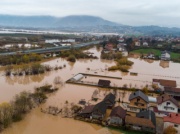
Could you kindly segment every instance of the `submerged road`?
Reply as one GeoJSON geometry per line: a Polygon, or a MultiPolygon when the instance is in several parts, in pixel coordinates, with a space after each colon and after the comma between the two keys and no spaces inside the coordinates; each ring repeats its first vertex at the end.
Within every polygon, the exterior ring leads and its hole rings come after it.
{"type": "MultiPolygon", "coordinates": [[[[37,49],[32,50],[28,50],[22,51],[12,52],[0,53],[0,56],[12,55],[16,55],[17,53],[18,52],[22,53],[23,54],[38,53],[45,53],[58,52],[62,50],[68,50],[72,48],[72,46],[60,46],[56,47],[52,47],[37,49]]],[[[103,41],[93,41],[91,42],[84,43],[73,45],[73,48],[79,48],[92,45],[98,44],[103,41]]]]}

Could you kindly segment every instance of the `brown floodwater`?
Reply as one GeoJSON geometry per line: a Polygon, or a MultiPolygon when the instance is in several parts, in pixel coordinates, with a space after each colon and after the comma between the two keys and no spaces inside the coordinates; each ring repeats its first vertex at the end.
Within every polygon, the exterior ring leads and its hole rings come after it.
{"type": "MultiPolygon", "coordinates": [[[[171,62],[167,63],[164,63],[166,67],[162,67],[163,63],[160,63],[160,61],[151,61],[129,58],[134,64],[130,70],[130,72],[137,72],[139,76],[132,76],[128,73],[123,73],[119,71],[110,72],[106,70],[109,67],[115,65],[114,61],[103,60],[99,59],[87,60],[77,60],[76,63],[70,63],[63,59],[59,58],[57,59],[42,63],[53,67],[57,65],[57,66],[61,66],[66,65],[66,67],[60,70],[48,72],[47,73],[34,76],[14,76],[8,77],[4,76],[4,72],[0,72],[0,81],[1,85],[0,90],[0,103],[4,102],[8,102],[13,99],[13,96],[25,90],[28,91],[33,92],[35,87],[40,86],[47,83],[52,84],[55,77],[60,76],[64,82],[78,73],[85,73],[102,75],[111,76],[122,77],[122,80],[110,79],[114,86],[121,86],[125,84],[129,87],[142,87],[146,85],[151,85],[152,80],[153,78],[168,79],[176,80],[180,87],[180,64],[171,62]],[[87,70],[88,67],[91,70],[87,70]]],[[[40,107],[35,109],[30,113],[26,116],[24,120],[14,124],[3,132],[3,134],[45,134],[54,133],[81,134],[120,134],[120,132],[104,128],[98,125],[87,123],[71,119],[63,118],[59,116],[54,116],[46,114],[40,112],[40,107]]],[[[57,86],[60,88],[57,92],[50,95],[47,101],[42,107],[44,108],[50,105],[60,107],[64,107],[66,99],[70,103],[78,103],[79,99],[84,99],[87,101],[91,100],[92,93],[97,89],[101,92],[101,97],[106,94],[111,90],[107,89],[103,89],[95,87],[81,86],[79,85],[65,84],[65,82],[63,86],[57,86]]],[[[123,91],[119,91],[119,97],[122,97],[124,102],[128,102],[129,92],[124,93],[123,91]]],[[[94,53],[95,56],[100,57],[100,50],[98,50],[94,47],[87,51],[94,53]]],[[[87,81],[98,82],[98,77],[94,78],[88,76],[87,81]]]]}

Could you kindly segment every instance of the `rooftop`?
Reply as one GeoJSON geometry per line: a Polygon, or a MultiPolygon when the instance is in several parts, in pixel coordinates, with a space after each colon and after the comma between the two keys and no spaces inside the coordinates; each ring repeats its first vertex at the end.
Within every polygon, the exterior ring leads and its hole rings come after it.
{"type": "Polygon", "coordinates": [[[133,93],[131,93],[130,97],[129,95],[129,100],[131,100],[138,97],[142,98],[144,101],[149,102],[149,101],[148,97],[141,91],[139,90],[133,93]]]}
{"type": "Polygon", "coordinates": [[[165,92],[169,92],[180,93],[180,88],[170,87],[165,87],[164,90],[165,92]]]}
{"type": "Polygon", "coordinates": [[[163,121],[165,122],[169,122],[177,124],[180,124],[180,114],[172,113],[171,113],[167,116],[163,117],[163,121]]]}
{"type": "Polygon", "coordinates": [[[179,106],[179,105],[177,101],[178,100],[176,100],[172,97],[166,94],[164,94],[158,97],[157,98],[157,104],[162,104],[163,102],[170,101],[176,105],[178,108],[179,106]]]}
{"type": "Polygon", "coordinates": [[[141,126],[152,128],[155,128],[154,124],[151,122],[151,120],[143,118],[141,118],[130,116],[126,116],[125,122],[129,124],[131,124],[141,126]]]}
{"type": "Polygon", "coordinates": [[[126,110],[125,110],[120,106],[116,106],[118,107],[114,107],[111,112],[110,115],[110,117],[114,117],[115,116],[116,117],[125,118],[126,114],[126,110]]]}
{"type": "Polygon", "coordinates": [[[171,80],[157,79],[153,79],[153,82],[156,82],[161,83],[159,84],[165,87],[176,87],[177,85],[175,80],[171,80]]]}

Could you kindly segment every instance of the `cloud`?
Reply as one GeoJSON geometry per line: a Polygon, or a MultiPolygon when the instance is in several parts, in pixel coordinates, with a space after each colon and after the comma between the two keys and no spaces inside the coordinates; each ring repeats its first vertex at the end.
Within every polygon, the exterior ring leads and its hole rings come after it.
{"type": "Polygon", "coordinates": [[[74,15],[91,15],[103,17],[105,19],[128,25],[151,25],[172,26],[176,26],[180,27],[179,20],[180,22],[180,7],[179,9],[180,1],[178,0],[150,0],[152,1],[146,0],[31,0],[27,1],[23,0],[0,0],[0,14],[25,15],[49,15],[61,17],[61,16],[74,15]]]}

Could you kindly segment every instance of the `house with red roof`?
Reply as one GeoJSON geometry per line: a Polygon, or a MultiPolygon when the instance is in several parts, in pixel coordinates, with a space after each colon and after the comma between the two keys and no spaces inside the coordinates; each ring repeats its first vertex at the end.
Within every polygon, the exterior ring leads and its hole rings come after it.
{"type": "Polygon", "coordinates": [[[159,89],[162,91],[164,91],[164,88],[167,87],[176,87],[177,85],[176,81],[174,80],[158,79],[153,79],[152,81],[152,85],[154,85],[159,89]]]}
{"type": "Polygon", "coordinates": [[[116,125],[117,126],[124,125],[126,114],[126,110],[125,110],[120,106],[116,106],[118,107],[114,107],[111,112],[109,117],[108,117],[107,121],[109,125],[116,125]]]}
{"type": "Polygon", "coordinates": [[[168,95],[168,94],[164,94],[158,97],[157,98],[157,106],[158,112],[174,113],[178,113],[179,105],[177,101],[178,100],[176,100],[171,96],[168,95]]]}
{"type": "Polygon", "coordinates": [[[106,44],[105,49],[109,51],[112,51],[113,49],[113,44],[109,43],[110,44],[106,44]]]}
{"type": "Polygon", "coordinates": [[[163,117],[164,127],[164,129],[168,127],[168,126],[172,126],[177,130],[177,134],[180,134],[180,114],[175,113],[171,113],[167,116],[163,117]]]}

